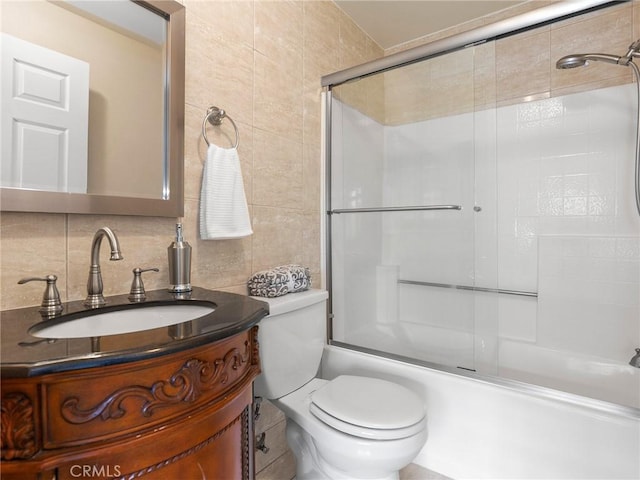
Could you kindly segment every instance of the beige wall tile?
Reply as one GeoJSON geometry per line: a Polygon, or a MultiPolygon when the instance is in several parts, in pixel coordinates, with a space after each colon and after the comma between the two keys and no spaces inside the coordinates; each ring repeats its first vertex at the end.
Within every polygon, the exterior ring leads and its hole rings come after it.
{"type": "Polygon", "coordinates": [[[550,69],[550,38],[549,27],[542,27],[529,32],[496,41],[496,64],[497,100],[518,99],[523,102],[530,96],[549,91],[550,87],[549,73],[550,69]]]}
{"type": "Polygon", "coordinates": [[[186,58],[185,99],[186,103],[200,109],[203,117],[208,106],[215,105],[226,110],[235,121],[251,125],[253,120],[254,56],[254,50],[245,44],[228,43],[223,41],[215,42],[209,38],[217,32],[209,25],[194,22],[187,24],[186,39],[186,58]]]}
{"type": "Polygon", "coordinates": [[[311,141],[304,143],[303,147],[302,168],[302,188],[303,192],[301,208],[306,211],[313,212],[319,211],[320,207],[321,187],[321,150],[319,142],[311,141]]]}
{"type": "Polygon", "coordinates": [[[254,2],[250,0],[186,0],[182,3],[186,6],[187,22],[191,25],[197,23],[208,27],[210,32],[207,39],[208,43],[204,45],[214,51],[217,44],[221,42],[226,45],[241,44],[250,48],[254,47],[254,2]]]}
{"type": "Polygon", "coordinates": [[[256,46],[255,64],[254,126],[258,129],[278,134],[298,143],[302,143],[302,104],[302,71],[303,24],[302,20],[303,10],[301,2],[282,2],[260,1],[255,4],[256,14],[255,42],[256,46]]]}
{"type": "Polygon", "coordinates": [[[302,62],[299,58],[297,63],[287,61],[283,64],[256,51],[255,58],[255,74],[256,78],[254,100],[254,124],[255,128],[288,137],[291,141],[302,142],[302,104],[302,62]]]}
{"type": "Polygon", "coordinates": [[[305,215],[301,210],[283,207],[276,207],[254,206],[252,220],[254,232],[252,243],[253,254],[252,263],[252,271],[255,272],[286,264],[299,264],[303,263],[306,246],[303,240],[305,224],[305,215]]]}
{"type": "Polygon", "coordinates": [[[322,123],[323,119],[321,115],[322,109],[322,89],[319,85],[315,85],[311,83],[306,83],[303,94],[303,121],[304,125],[303,134],[303,142],[305,147],[320,148],[321,144],[321,139],[322,123]]]}
{"type": "MultiPolygon", "coordinates": [[[[380,123],[385,123],[388,112],[388,106],[395,93],[399,94],[401,98],[408,96],[405,89],[401,88],[398,92],[394,92],[393,88],[388,86],[389,82],[387,78],[386,74],[377,74],[360,79],[356,82],[348,82],[340,85],[332,90],[333,95],[342,102],[351,106],[371,118],[380,123]]],[[[393,71],[392,75],[395,74],[406,75],[403,69],[393,71]]],[[[395,84],[401,87],[401,82],[396,79],[395,84]]]]}
{"type": "MultiPolygon", "coordinates": [[[[330,1],[219,1],[185,0],[186,10],[185,209],[184,224],[185,238],[193,247],[192,284],[246,294],[246,279],[257,270],[287,263],[307,263],[319,280],[320,122],[320,76],[382,56],[383,51],[365,35],[330,1]],[[211,104],[223,108],[239,127],[240,141],[239,152],[247,196],[256,234],[245,239],[221,241],[202,241],[198,239],[198,205],[206,148],[200,130],[206,110],[211,104]],[[256,179],[256,168],[262,178],[256,179]]],[[[5,309],[39,304],[44,287],[37,284],[17,285],[17,280],[28,275],[58,274],[63,301],[85,298],[92,237],[98,227],[110,226],[119,236],[125,260],[109,263],[103,246],[101,255],[106,295],[128,292],[134,266],[158,266],[162,271],[144,273],[146,289],[166,288],[168,281],[166,249],[173,239],[176,219],[166,218],[16,213],[2,213],[0,247],[1,259],[0,308],[5,309]]],[[[234,136],[229,123],[206,129],[209,139],[222,146],[234,136]]]]}
{"type": "Polygon", "coordinates": [[[255,2],[255,21],[254,38],[256,51],[282,64],[290,63],[297,66],[301,61],[303,50],[303,5],[302,1],[280,0],[276,1],[262,0],[255,2]]]}
{"type": "Polygon", "coordinates": [[[302,264],[308,266],[311,272],[312,284],[315,288],[321,287],[321,267],[319,257],[315,252],[320,252],[321,244],[321,222],[323,218],[320,212],[304,212],[302,222],[303,220],[302,242],[304,249],[302,255],[302,264]]]}
{"type": "Polygon", "coordinates": [[[474,100],[475,110],[481,110],[494,106],[497,99],[497,90],[495,60],[496,56],[495,42],[489,42],[485,44],[474,47],[474,56],[473,60],[474,68],[474,100]]]}
{"type": "Polygon", "coordinates": [[[634,41],[640,38],[640,0],[634,0],[632,5],[633,15],[633,37],[634,41]]]}
{"type": "Polygon", "coordinates": [[[257,205],[294,208],[302,208],[303,192],[303,148],[301,139],[293,139],[273,133],[256,129],[254,133],[254,141],[255,147],[253,167],[253,203],[257,205]]]}
{"type": "Polygon", "coordinates": [[[334,71],[351,67],[378,58],[382,55],[383,50],[369,37],[347,16],[341,15],[338,22],[339,28],[340,47],[338,51],[339,61],[339,66],[334,71]]]}
{"type": "Polygon", "coordinates": [[[28,277],[42,277],[54,273],[58,278],[57,285],[63,301],[67,300],[67,254],[65,238],[66,227],[66,215],[46,214],[33,214],[25,215],[20,213],[4,212],[0,216],[0,308],[4,310],[29,305],[37,305],[41,303],[45,286],[44,282],[32,282],[21,285],[17,283],[20,279],[28,277]]]}
{"type": "MultiPolygon", "coordinates": [[[[340,50],[340,20],[343,15],[333,1],[324,0],[322,1],[303,1],[304,14],[303,27],[303,67],[305,84],[310,83],[318,87],[320,86],[320,77],[331,73],[343,67],[336,64],[336,56],[340,50]]],[[[382,57],[382,49],[377,55],[382,57]]]]}
{"type": "Polygon", "coordinates": [[[474,93],[473,75],[474,63],[473,51],[469,49],[463,50],[431,59],[431,81],[428,85],[426,94],[430,104],[428,109],[430,113],[429,118],[453,115],[473,111],[474,93]]]}

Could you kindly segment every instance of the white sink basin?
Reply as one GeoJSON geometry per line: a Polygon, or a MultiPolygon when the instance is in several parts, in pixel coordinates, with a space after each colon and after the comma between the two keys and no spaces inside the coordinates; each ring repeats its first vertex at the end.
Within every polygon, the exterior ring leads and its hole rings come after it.
{"type": "Polygon", "coordinates": [[[214,311],[214,305],[192,304],[175,304],[173,305],[158,305],[126,309],[95,314],[66,321],[48,326],[41,324],[36,325],[30,329],[31,335],[41,338],[49,338],[53,339],[95,337],[136,332],[158,328],[177,324],[202,317],[214,311]]]}

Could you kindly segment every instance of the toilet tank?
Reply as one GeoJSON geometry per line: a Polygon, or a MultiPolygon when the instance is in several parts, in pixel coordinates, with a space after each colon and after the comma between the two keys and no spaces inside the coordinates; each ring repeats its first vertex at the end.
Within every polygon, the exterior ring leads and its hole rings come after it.
{"type": "Polygon", "coordinates": [[[254,385],[254,394],[269,399],[279,398],[301,387],[316,376],[320,363],[326,336],[326,301],[328,294],[325,290],[312,289],[302,292],[292,293],[276,298],[254,297],[269,304],[270,313],[259,322],[258,338],[262,373],[256,378],[254,385]]]}

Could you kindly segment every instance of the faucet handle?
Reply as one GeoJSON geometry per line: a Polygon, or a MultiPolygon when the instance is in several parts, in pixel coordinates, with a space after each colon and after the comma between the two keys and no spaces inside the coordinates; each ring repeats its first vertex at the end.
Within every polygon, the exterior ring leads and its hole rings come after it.
{"type": "Polygon", "coordinates": [[[63,308],[61,301],[59,292],[56,285],[57,277],[56,275],[48,275],[44,277],[32,277],[24,278],[18,281],[18,284],[24,284],[33,281],[45,281],[47,284],[43,296],[42,302],[39,311],[44,317],[55,316],[62,312],[63,308]]]}
{"type": "Polygon", "coordinates": [[[143,272],[152,271],[159,272],[159,268],[152,268],[142,269],[137,267],[132,270],[134,275],[129,296],[128,295],[128,299],[132,302],[141,302],[145,300],[146,296],[144,286],[141,275],[143,272]]]}

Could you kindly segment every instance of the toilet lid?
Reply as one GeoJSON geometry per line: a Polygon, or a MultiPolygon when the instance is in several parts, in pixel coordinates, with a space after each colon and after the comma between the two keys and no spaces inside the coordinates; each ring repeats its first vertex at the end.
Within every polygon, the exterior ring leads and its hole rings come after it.
{"type": "Polygon", "coordinates": [[[384,439],[405,438],[418,432],[423,428],[422,422],[425,416],[423,401],[412,391],[395,383],[373,378],[341,375],[312,393],[310,411],[319,419],[331,426],[346,433],[362,437],[384,439]]]}

